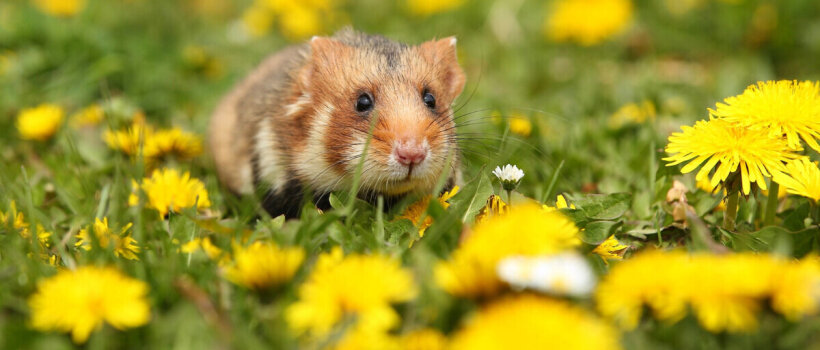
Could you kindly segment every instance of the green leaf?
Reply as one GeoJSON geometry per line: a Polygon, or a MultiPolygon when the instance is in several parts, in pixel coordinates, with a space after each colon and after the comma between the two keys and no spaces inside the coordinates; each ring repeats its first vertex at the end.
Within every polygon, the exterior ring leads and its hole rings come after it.
{"type": "Polygon", "coordinates": [[[807,202],[805,202],[792,211],[787,214],[783,222],[783,226],[789,230],[796,231],[800,230],[805,228],[805,219],[809,216],[810,210],[810,204],[807,202]]]}
{"type": "Polygon", "coordinates": [[[740,233],[732,234],[730,245],[733,249],[739,250],[768,251],[776,251],[789,250],[784,253],[797,257],[802,257],[811,252],[820,252],[820,228],[814,227],[798,231],[791,231],[785,228],[776,226],[767,226],[758,231],[749,233],[740,233]]]}
{"type": "Polygon", "coordinates": [[[585,243],[593,245],[599,245],[609,237],[613,232],[615,228],[619,227],[620,222],[610,221],[595,221],[586,225],[584,230],[581,233],[581,240],[585,243]]]}
{"type": "Polygon", "coordinates": [[[616,193],[608,195],[592,194],[578,197],[574,196],[571,201],[578,209],[582,211],[587,218],[595,220],[614,220],[619,218],[629,209],[632,197],[631,193],[616,193]]]}
{"type": "Polygon", "coordinates": [[[340,210],[344,208],[344,204],[336,193],[331,193],[329,196],[329,203],[333,209],[340,210]]]}
{"type": "Polygon", "coordinates": [[[454,210],[458,210],[461,219],[463,223],[472,222],[481,209],[485,206],[488,197],[493,194],[492,184],[486,174],[482,173],[481,175],[462,187],[458,193],[449,200],[454,210]]]}

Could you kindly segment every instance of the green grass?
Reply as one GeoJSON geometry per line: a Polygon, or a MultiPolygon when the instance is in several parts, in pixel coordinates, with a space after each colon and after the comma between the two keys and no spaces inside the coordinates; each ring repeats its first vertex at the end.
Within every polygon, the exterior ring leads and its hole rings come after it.
{"type": "MultiPolygon", "coordinates": [[[[167,160],[162,165],[185,170],[204,182],[211,197],[210,219],[189,210],[159,221],[155,211],[126,205],[132,180],[146,176],[144,166],[106,147],[101,131],[126,126],[133,111],[142,110],[153,125],[180,127],[204,136],[210,113],[222,95],[265,56],[289,44],[278,32],[239,43],[227,35],[249,1],[230,2],[221,14],[198,14],[190,6],[194,1],[143,0],[121,1],[89,0],[89,6],[75,18],[48,17],[23,0],[0,2],[0,54],[12,52],[10,69],[0,76],[0,211],[6,211],[14,200],[33,228],[38,223],[55,234],[51,241],[66,268],[89,264],[115,266],[150,285],[151,322],[146,326],[122,332],[107,326],[92,335],[85,349],[198,349],[224,346],[241,349],[290,348],[298,344],[289,333],[282,314],[318,254],[340,244],[346,252],[384,253],[400,259],[414,274],[422,292],[414,302],[399,306],[405,330],[428,325],[450,333],[475,304],[450,297],[433,284],[432,266],[456,248],[464,223],[491,193],[503,195],[489,173],[496,165],[516,164],[527,173],[517,193],[553,205],[557,194],[566,193],[572,202],[589,203],[589,193],[629,193],[613,200],[621,206],[614,232],[635,251],[646,246],[699,246],[688,230],[674,229],[665,196],[675,178],[695,189],[693,178],[665,166],[663,149],[668,134],[707,116],[707,108],[762,79],[820,80],[820,4],[816,0],[712,2],[681,16],[670,15],[661,1],[636,1],[635,19],[626,32],[598,46],[587,47],[549,42],[541,32],[547,5],[542,1],[523,1],[515,17],[520,34],[511,40],[498,39],[489,16],[493,1],[473,0],[451,12],[424,17],[409,15],[400,4],[379,0],[350,1],[341,8],[356,29],[412,43],[456,34],[461,62],[468,78],[459,113],[472,113],[458,130],[464,135],[479,135],[463,143],[465,184],[448,211],[433,203],[427,213],[436,220],[423,238],[407,249],[417,232],[407,220],[393,220],[399,209],[386,213],[345,193],[336,193],[335,210],[321,214],[305,209],[301,219],[285,222],[267,217],[253,198],[235,198],[219,185],[212,162],[207,153],[190,161],[167,160]],[[177,242],[208,235],[226,251],[241,230],[251,230],[253,237],[269,237],[282,244],[304,246],[308,258],[292,284],[261,295],[229,283],[220,276],[217,264],[202,254],[177,254],[177,242]],[[21,141],[14,122],[19,110],[43,103],[57,103],[72,113],[92,103],[104,103],[108,112],[101,127],[79,130],[64,126],[50,142],[21,141]],[[76,250],[71,236],[105,215],[115,229],[133,221],[132,234],[142,248],[139,261],[123,260],[104,249],[76,250]],[[658,111],[655,121],[616,128],[609,127],[609,118],[621,105],[651,101],[658,111]],[[209,77],[203,68],[185,59],[185,47],[198,46],[221,65],[220,73],[209,77]],[[511,133],[505,119],[492,120],[493,110],[504,116],[521,112],[533,122],[532,135],[525,137],[511,133]],[[761,34],[754,27],[764,4],[775,4],[776,28],[761,34]],[[201,293],[218,312],[215,319],[202,315],[207,306],[195,302],[190,293],[201,293]],[[215,224],[230,234],[215,233],[215,224]]],[[[74,349],[66,334],[37,332],[26,326],[30,311],[25,303],[40,279],[56,274],[56,269],[29,254],[39,248],[10,229],[0,227],[0,349],[74,349]]],[[[818,343],[811,335],[820,325],[817,318],[791,325],[771,318],[761,320],[761,332],[751,335],[712,335],[698,328],[691,316],[675,327],[650,322],[623,337],[628,348],[752,348],[775,344],[782,348],[804,348],[818,343]]],[[[779,251],[800,256],[817,249],[816,236],[810,242],[746,234],[761,228],[764,196],[742,203],[738,223],[742,235],[718,230],[722,215],[710,211],[719,199],[699,190],[688,198],[705,223],[706,234],[735,250],[779,251]]],[[[806,200],[794,198],[777,220],[789,231],[806,230],[810,207],[806,200]]],[[[607,268],[597,260],[601,274],[607,268]]]]}

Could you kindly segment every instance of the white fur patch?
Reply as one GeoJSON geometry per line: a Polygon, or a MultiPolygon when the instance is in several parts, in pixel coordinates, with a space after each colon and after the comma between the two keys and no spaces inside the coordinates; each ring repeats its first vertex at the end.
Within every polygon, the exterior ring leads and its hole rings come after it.
{"type": "Polygon", "coordinates": [[[269,119],[265,119],[258,127],[258,131],[255,135],[255,151],[258,156],[258,160],[259,175],[262,180],[268,183],[274,188],[280,187],[285,181],[283,169],[280,167],[281,161],[276,143],[277,138],[269,119]]]}
{"type": "Polygon", "coordinates": [[[324,145],[324,140],[334,107],[324,104],[317,108],[307,136],[306,145],[302,151],[297,153],[294,160],[294,164],[299,177],[304,181],[308,181],[311,188],[319,192],[331,191],[341,184],[339,180],[339,176],[325,158],[326,151],[324,145]]]}
{"type": "Polygon", "coordinates": [[[295,103],[291,104],[285,106],[285,117],[288,118],[292,117],[298,113],[307,105],[311,103],[311,94],[302,94],[295,103]]]}

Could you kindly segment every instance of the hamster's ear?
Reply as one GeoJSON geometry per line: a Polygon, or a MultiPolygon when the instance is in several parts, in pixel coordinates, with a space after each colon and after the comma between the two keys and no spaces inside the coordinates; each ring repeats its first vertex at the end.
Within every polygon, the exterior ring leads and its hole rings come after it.
{"type": "Polygon", "coordinates": [[[305,65],[305,69],[300,74],[300,80],[303,86],[307,87],[311,85],[311,81],[314,77],[329,73],[335,65],[334,62],[339,59],[348,48],[346,45],[334,39],[326,37],[315,36],[309,40],[309,51],[307,54],[307,59],[309,63],[305,65]]]}
{"type": "Polygon", "coordinates": [[[458,63],[456,43],[457,39],[453,36],[442,39],[429,41],[422,43],[419,47],[422,54],[435,68],[439,72],[441,81],[443,82],[451,98],[454,99],[462,92],[466,80],[464,72],[458,63]]]}

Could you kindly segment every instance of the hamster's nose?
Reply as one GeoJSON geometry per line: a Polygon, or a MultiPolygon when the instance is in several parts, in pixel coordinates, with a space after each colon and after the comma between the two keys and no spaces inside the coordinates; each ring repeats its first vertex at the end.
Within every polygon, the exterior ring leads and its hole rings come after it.
{"type": "Polygon", "coordinates": [[[409,166],[410,165],[416,165],[421,163],[426,157],[428,150],[425,145],[418,143],[400,143],[395,146],[394,151],[395,157],[400,164],[409,166]]]}

